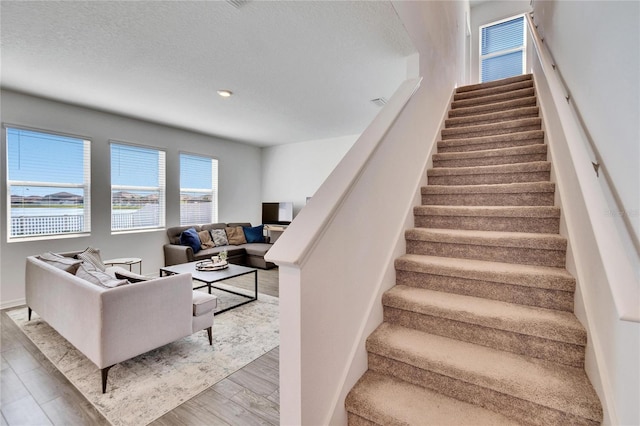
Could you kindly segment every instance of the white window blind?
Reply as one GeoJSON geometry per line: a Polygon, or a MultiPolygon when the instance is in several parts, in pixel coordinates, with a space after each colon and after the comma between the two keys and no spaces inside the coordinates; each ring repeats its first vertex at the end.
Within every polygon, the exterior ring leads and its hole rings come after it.
{"type": "Polygon", "coordinates": [[[112,142],[111,147],[111,231],[122,231],[161,228],[165,226],[165,152],[161,150],[112,142]]]}
{"type": "Polygon", "coordinates": [[[185,153],[180,153],[180,221],[181,225],[208,223],[214,223],[218,221],[218,160],[210,157],[185,153]]]}
{"type": "Polygon", "coordinates": [[[6,127],[7,153],[7,199],[8,207],[7,242],[29,239],[37,239],[64,234],[81,234],[90,232],[90,140],[52,133],[11,127],[6,127]]]}
{"type": "Polygon", "coordinates": [[[524,15],[518,17],[492,23],[480,28],[480,44],[481,59],[480,67],[481,81],[485,82],[519,75],[525,72],[526,43],[524,19],[524,15]]]}

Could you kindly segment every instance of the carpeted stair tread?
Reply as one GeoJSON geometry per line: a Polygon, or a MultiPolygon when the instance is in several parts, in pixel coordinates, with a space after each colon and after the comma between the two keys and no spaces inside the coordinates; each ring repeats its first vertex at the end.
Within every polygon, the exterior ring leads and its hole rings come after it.
{"type": "Polygon", "coordinates": [[[507,134],[517,132],[541,130],[542,119],[537,116],[532,118],[524,118],[505,121],[499,123],[481,124],[476,125],[472,124],[465,126],[449,128],[445,128],[441,130],[441,136],[442,140],[480,137],[507,134]]]}
{"type": "Polygon", "coordinates": [[[473,151],[453,152],[442,153],[433,155],[433,163],[434,167],[464,167],[505,164],[509,164],[538,161],[547,161],[547,145],[543,144],[530,145],[473,151]]]}
{"type": "Polygon", "coordinates": [[[531,130],[527,131],[496,135],[472,137],[468,137],[456,139],[454,138],[438,141],[437,144],[438,153],[453,152],[475,151],[487,149],[492,149],[513,147],[540,144],[544,144],[544,132],[541,130],[531,130]]]}
{"type": "Polygon", "coordinates": [[[510,232],[467,230],[433,229],[421,228],[411,228],[405,231],[405,236],[407,240],[427,241],[435,242],[499,247],[555,250],[566,250],[567,243],[566,238],[556,234],[538,234],[510,232]]]}
{"type": "Polygon", "coordinates": [[[406,271],[475,280],[495,282],[505,284],[571,292],[575,291],[575,278],[563,268],[508,263],[432,256],[412,254],[406,254],[395,260],[395,269],[406,271]]]}
{"type": "Polygon", "coordinates": [[[481,206],[495,205],[514,206],[543,205],[550,206],[554,204],[555,183],[550,182],[527,182],[523,183],[489,184],[454,185],[430,185],[421,188],[422,204],[427,205],[465,205],[470,206],[474,205],[481,206]]]}
{"type": "Polygon", "coordinates": [[[367,349],[370,353],[391,359],[461,381],[476,386],[481,393],[485,389],[506,395],[550,409],[595,422],[602,422],[602,412],[598,398],[583,370],[529,357],[427,333],[383,322],[367,339],[367,349]]]}
{"type": "Polygon", "coordinates": [[[567,312],[521,305],[482,298],[401,285],[396,285],[384,294],[382,305],[426,315],[442,317],[451,320],[520,334],[524,336],[533,336],[564,343],[586,346],[586,332],[574,314],[567,312]]]}
{"type": "Polygon", "coordinates": [[[414,211],[414,222],[416,227],[497,231],[537,233],[558,233],[560,222],[560,209],[552,206],[415,206],[414,211]]]}
{"type": "Polygon", "coordinates": [[[524,80],[505,84],[498,85],[491,87],[481,88],[469,91],[462,91],[454,94],[454,101],[457,101],[471,99],[489,96],[505,93],[510,93],[522,89],[533,87],[533,80],[524,80]]]}
{"type": "Polygon", "coordinates": [[[523,74],[517,76],[505,78],[497,80],[475,84],[463,86],[456,88],[456,93],[470,92],[473,91],[489,88],[506,85],[518,82],[527,81],[532,80],[532,74],[523,74]]]}
{"type": "Polygon", "coordinates": [[[476,115],[508,110],[515,108],[529,107],[537,105],[537,101],[535,96],[531,96],[529,97],[517,98],[501,102],[461,108],[451,109],[448,114],[448,118],[456,118],[476,115]]]}
{"type": "Polygon", "coordinates": [[[551,163],[544,161],[498,165],[467,167],[438,167],[432,168],[427,171],[428,181],[429,185],[459,185],[513,183],[518,182],[531,182],[548,181],[550,177],[551,163]]]}
{"type": "Polygon", "coordinates": [[[496,103],[527,97],[535,96],[535,90],[532,86],[528,88],[525,88],[508,92],[475,98],[453,101],[451,105],[451,109],[464,108],[475,106],[496,103]]]}
{"type": "Polygon", "coordinates": [[[552,206],[416,206],[414,209],[414,215],[419,216],[449,216],[472,217],[477,216],[500,217],[525,218],[560,218],[560,208],[552,206]]]}
{"type": "Polygon", "coordinates": [[[514,108],[501,111],[450,118],[445,120],[445,124],[446,128],[465,127],[463,126],[497,123],[524,118],[538,117],[539,113],[539,108],[535,106],[527,106],[529,107],[514,108]]]}
{"type": "Polygon", "coordinates": [[[423,387],[417,386],[396,378],[369,370],[360,379],[349,393],[345,403],[347,411],[378,425],[401,426],[415,426],[428,424],[446,426],[512,425],[520,424],[502,415],[475,405],[471,404],[448,397],[423,387]]]}

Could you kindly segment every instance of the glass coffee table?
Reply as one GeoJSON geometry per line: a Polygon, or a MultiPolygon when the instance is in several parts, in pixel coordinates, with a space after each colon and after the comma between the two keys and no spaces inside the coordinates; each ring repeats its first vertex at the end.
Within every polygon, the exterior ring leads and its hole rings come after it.
{"type": "Polygon", "coordinates": [[[160,268],[160,276],[187,273],[191,273],[194,280],[204,283],[204,285],[194,287],[194,289],[207,288],[210,295],[212,288],[239,296],[247,299],[215,312],[215,314],[219,314],[251,302],[258,299],[258,284],[257,269],[233,264],[229,264],[227,268],[214,271],[200,271],[196,269],[196,264],[201,263],[197,261],[184,264],[174,265],[160,268]],[[233,278],[249,274],[254,273],[254,291],[253,295],[248,295],[225,288],[214,285],[215,284],[233,278]]]}

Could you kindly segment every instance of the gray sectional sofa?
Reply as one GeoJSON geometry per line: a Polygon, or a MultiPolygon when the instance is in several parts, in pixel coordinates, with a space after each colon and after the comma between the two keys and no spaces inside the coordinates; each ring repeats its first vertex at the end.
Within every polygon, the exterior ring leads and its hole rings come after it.
{"type": "Polygon", "coordinates": [[[228,256],[227,260],[231,263],[264,269],[273,269],[276,265],[271,262],[265,261],[264,257],[266,253],[272,246],[265,236],[265,243],[246,243],[238,245],[226,245],[203,249],[196,252],[190,246],[181,244],[181,233],[190,228],[195,228],[196,231],[210,231],[216,229],[222,229],[238,227],[253,227],[250,223],[217,223],[197,225],[191,225],[171,227],[167,229],[167,235],[170,243],[164,245],[164,250],[165,266],[185,263],[202,260],[207,260],[223,251],[227,251],[228,256]]]}

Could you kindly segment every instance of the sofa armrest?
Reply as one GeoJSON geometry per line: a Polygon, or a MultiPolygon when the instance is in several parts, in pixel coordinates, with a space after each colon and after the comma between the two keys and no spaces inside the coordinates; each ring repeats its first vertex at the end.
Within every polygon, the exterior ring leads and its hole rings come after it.
{"type": "Polygon", "coordinates": [[[193,262],[195,259],[192,247],[173,244],[164,244],[164,250],[165,266],[169,266],[173,265],[186,263],[193,262]]]}
{"type": "Polygon", "coordinates": [[[178,274],[123,286],[105,291],[101,294],[102,304],[102,319],[100,357],[101,368],[121,362],[189,335],[192,333],[192,301],[193,295],[191,274],[178,274]]]}

